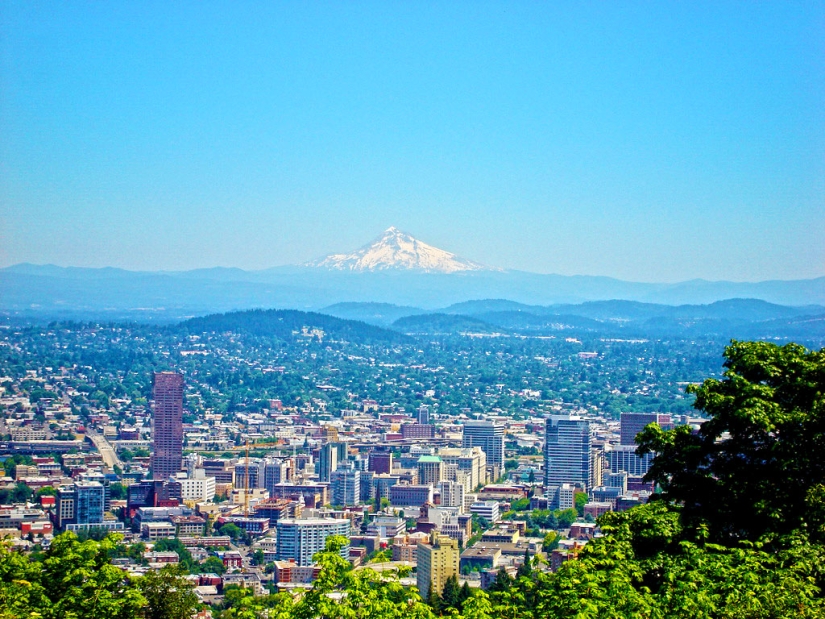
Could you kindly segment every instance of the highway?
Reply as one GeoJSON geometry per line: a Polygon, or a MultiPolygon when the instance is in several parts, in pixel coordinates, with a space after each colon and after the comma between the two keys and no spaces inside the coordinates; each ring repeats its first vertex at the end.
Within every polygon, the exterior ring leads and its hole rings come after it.
{"type": "Polygon", "coordinates": [[[120,461],[114,449],[105,437],[87,428],[86,433],[86,437],[93,443],[100,453],[105,464],[108,468],[113,470],[115,465],[123,469],[123,462],[120,461]]]}

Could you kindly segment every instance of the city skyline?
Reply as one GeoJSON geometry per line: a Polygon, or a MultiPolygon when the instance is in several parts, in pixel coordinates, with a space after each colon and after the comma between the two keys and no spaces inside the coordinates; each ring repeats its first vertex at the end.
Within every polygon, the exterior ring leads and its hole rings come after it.
{"type": "Polygon", "coordinates": [[[493,3],[386,7],[372,2],[320,7],[286,3],[266,7],[151,3],[96,8],[35,3],[4,3],[0,25],[3,100],[0,105],[0,268],[20,262],[140,270],[182,270],[220,266],[252,270],[305,262],[358,247],[391,225],[470,260],[507,269],[566,275],[602,275],[630,281],[671,282],[695,279],[753,281],[822,277],[825,249],[818,238],[825,227],[825,66],[821,40],[823,3],[719,3],[599,6],[493,3]]]}

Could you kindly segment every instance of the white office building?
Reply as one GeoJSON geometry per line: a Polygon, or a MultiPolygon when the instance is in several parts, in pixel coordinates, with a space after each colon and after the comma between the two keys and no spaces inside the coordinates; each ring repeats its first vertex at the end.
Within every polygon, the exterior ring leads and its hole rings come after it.
{"type": "MultiPolygon", "coordinates": [[[[294,560],[299,566],[307,566],[312,565],[312,559],[315,554],[324,550],[327,538],[334,535],[349,537],[350,533],[350,521],[346,519],[318,518],[308,518],[306,519],[285,519],[277,521],[277,561],[284,561],[294,560]]],[[[341,557],[348,558],[349,546],[347,542],[341,550],[341,557]]]]}
{"type": "Polygon", "coordinates": [[[586,490],[594,486],[593,454],[591,453],[592,431],[589,421],[577,416],[567,415],[551,415],[546,422],[545,469],[545,486],[549,491],[565,484],[575,484],[586,490]]]}

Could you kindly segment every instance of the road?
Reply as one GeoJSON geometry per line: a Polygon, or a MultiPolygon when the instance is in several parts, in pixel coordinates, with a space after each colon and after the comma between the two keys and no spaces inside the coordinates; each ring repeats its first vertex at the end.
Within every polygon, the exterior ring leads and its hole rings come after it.
{"type": "Polygon", "coordinates": [[[87,428],[86,435],[92,442],[99,451],[106,466],[113,470],[115,465],[123,469],[123,462],[120,461],[114,449],[105,437],[87,428]]]}

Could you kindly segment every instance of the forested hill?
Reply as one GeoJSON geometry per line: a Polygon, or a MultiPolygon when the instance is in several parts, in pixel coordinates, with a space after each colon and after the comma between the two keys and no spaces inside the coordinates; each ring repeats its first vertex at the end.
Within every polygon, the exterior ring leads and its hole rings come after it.
{"type": "Polygon", "coordinates": [[[287,341],[292,341],[299,338],[313,338],[323,340],[345,341],[361,344],[399,344],[411,341],[406,335],[357,321],[341,319],[318,313],[293,310],[249,310],[191,318],[171,328],[187,334],[194,335],[210,332],[216,333],[233,332],[240,334],[248,334],[260,337],[271,337],[287,341]]]}
{"type": "Polygon", "coordinates": [[[490,324],[478,318],[467,316],[436,313],[403,317],[395,321],[392,326],[397,329],[409,334],[448,334],[471,333],[492,333],[505,331],[502,327],[490,324]]]}

